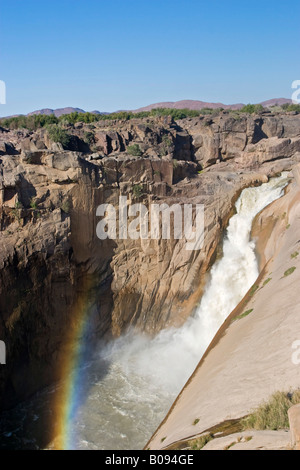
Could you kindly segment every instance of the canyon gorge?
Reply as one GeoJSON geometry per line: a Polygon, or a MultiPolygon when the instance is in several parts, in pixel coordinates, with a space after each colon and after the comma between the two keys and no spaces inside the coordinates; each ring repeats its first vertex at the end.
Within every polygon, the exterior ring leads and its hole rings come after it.
{"type": "Polygon", "coordinates": [[[153,449],[184,445],[224,421],[242,417],[269,395],[284,386],[299,388],[299,373],[296,366],[288,367],[289,356],[279,356],[285,333],[287,350],[296,339],[291,333],[291,325],[296,323],[298,266],[297,256],[290,258],[298,249],[300,134],[300,115],[295,112],[276,112],[265,110],[258,114],[235,113],[225,110],[214,114],[175,120],[161,116],[117,121],[105,120],[92,123],[65,124],[65,130],[70,137],[67,145],[52,141],[46,128],[33,130],[0,128],[0,339],[6,343],[7,362],[0,369],[0,411],[9,410],[35,393],[64,379],[64,369],[60,366],[72,352],[75,342],[84,339],[92,350],[102,344],[120,340],[126,334],[156,338],[163,330],[180,329],[195,315],[214,266],[224,255],[223,238],[229,222],[237,211],[236,204],[244,189],[260,187],[283,172],[286,176],[284,195],[256,215],[252,228],[259,264],[259,288],[246,296],[227,319],[204,354],[199,365],[178,397],[169,413],[146,446],[153,449]],[[97,219],[96,210],[100,204],[112,204],[118,211],[120,195],[126,196],[130,203],[142,202],[148,207],[153,203],[204,205],[205,224],[204,241],[201,250],[186,251],[184,239],[99,239],[96,234],[97,219]],[[272,323],[268,308],[275,312],[278,335],[274,338],[268,336],[272,323]],[[260,338],[267,338],[271,351],[269,360],[264,362],[265,350],[260,338]],[[248,309],[255,311],[244,320],[232,321],[248,309]],[[87,317],[84,332],[80,327],[82,309],[87,317]],[[284,274],[292,265],[295,269],[293,280],[284,274]],[[222,400],[222,386],[230,399],[222,400]],[[289,311],[289,322],[279,315],[289,311]],[[259,382],[265,374],[264,384],[259,389],[259,382]],[[271,280],[261,289],[267,278],[271,280]]]}

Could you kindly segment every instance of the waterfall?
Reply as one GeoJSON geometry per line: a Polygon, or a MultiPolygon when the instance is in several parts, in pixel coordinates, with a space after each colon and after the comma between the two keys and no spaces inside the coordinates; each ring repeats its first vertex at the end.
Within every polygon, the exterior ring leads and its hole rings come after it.
{"type": "Polygon", "coordinates": [[[231,217],[223,243],[223,256],[213,267],[201,302],[194,315],[179,329],[172,328],[161,331],[155,338],[151,339],[144,335],[130,333],[116,340],[99,353],[98,357],[90,364],[92,385],[87,400],[80,410],[74,423],[74,440],[77,448],[123,449],[142,448],[168,410],[172,402],[195,368],[213,337],[226,318],[240,301],[259,275],[254,242],[250,237],[252,223],[256,214],[273,201],[282,196],[284,187],[287,183],[286,173],[258,187],[244,189],[236,203],[236,214],[231,217]],[[101,364],[106,366],[106,373],[98,380],[101,364]]]}
{"type": "MultiPolygon", "coordinates": [[[[207,347],[226,318],[241,300],[259,275],[254,242],[251,238],[252,223],[256,214],[273,201],[281,197],[288,181],[286,173],[258,187],[244,189],[236,203],[236,213],[231,217],[223,241],[223,256],[213,266],[200,303],[195,312],[181,328],[170,328],[162,331],[153,338],[132,332],[125,335],[105,346],[102,345],[91,360],[84,364],[81,371],[76,370],[82,390],[78,389],[78,396],[84,397],[74,416],[68,429],[68,439],[73,449],[90,449],[119,450],[142,449],[164,417],[176,397],[196,367],[207,347]]],[[[21,417],[25,416],[25,409],[21,408],[21,417]]],[[[31,406],[29,402],[28,407],[29,415],[31,406]]],[[[14,430],[9,434],[14,435],[14,430]]]]}

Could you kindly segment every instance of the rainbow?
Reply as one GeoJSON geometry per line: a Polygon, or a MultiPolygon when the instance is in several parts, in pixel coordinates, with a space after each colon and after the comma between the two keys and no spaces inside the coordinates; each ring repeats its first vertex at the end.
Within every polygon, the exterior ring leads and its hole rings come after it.
{"type": "Polygon", "coordinates": [[[76,448],[74,432],[71,428],[76,417],[79,406],[84,402],[85,396],[83,386],[85,382],[84,371],[82,367],[86,357],[87,349],[88,344],[86,340],[90,328],[92,307],[89,300],[90,296],[90,282],[84,282],[82,293],[78,295],[75,307],[71,310],[69,330],[66,335],[64,349],[60,363],[60,384],[54,398],[54,418],[52,443],[51,448],[58,450],[71,450],[76,448]]]}

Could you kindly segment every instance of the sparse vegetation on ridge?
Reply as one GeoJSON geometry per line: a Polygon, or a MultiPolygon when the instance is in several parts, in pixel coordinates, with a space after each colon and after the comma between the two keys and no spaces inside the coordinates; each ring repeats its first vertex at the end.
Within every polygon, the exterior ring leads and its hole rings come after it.
{"type": "MultiPolygon", "coordinates": [[[[149,111],[143,111],[139,112],[125,111],[107,114],[96,114],[88,112],[74,112],[57,117],[54,114],[50,115],[38,114],[28,116],[24,115],[8,118],[4,118],[0,119],[1,126],[11,129],[25,128],[29,130],[36,130],[47,125],[62,123],[65,125],[73,125],[79,122],[90,124],[100,121],[109,121],[113,120],[118,121],[126,121],[131,119],[135,119],[157,117],[170,117],[176,120],[208,115],[212,116],[216,116],[225,109],[221,108],[203,108],[199,110],[194,110],[186,108],[182,109],[170,108],[156,108],[149,111]]],[[[265,108],[260,104],[248,104],[237,110],[228,109],[224,110],[239,121],[241,114],[258,114],[264,112],[265,108]]],[[[273,113],[283,112],[293,112],[300,113],[300,104],[290,104],[286,103],[281,106],[274,106],[269,108],[273,113]]]]}
{"type": "MultiPolygon", "coordinates": [[[[276,392],[265,402],[248,415],[237,419],[225,421],[211,428],[201,435],[190,440],[182,441],[175,446],[170,447],[171,450],[180,449],[201,450],[209,441],[252,429],[257,430],[276,430],[289,428],[288,409],[294,405],[300,403],[300,389],[293,392],[276,392]]],[[[228,450],[231,446],[239,442],[239,438],[235,441],[223,450],[228,450]]],[[[244,436],[245,441],[251,440],[253,436],[244,436]]]]}
{"type": "Polygon", "coordinates": [[[289,428],[288,411],[289,408],[294,405],[300,403],[300,390],[298,390],[293,393],[279,392],[275,392],[268,401],[264,403],[249,415],[242,420],[243,429],[270,430],[275,430],[289,428]]]}

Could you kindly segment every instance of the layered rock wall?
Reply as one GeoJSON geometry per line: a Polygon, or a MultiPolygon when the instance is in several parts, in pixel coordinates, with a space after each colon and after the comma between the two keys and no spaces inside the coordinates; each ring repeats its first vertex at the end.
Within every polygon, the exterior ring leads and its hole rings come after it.
{"type": "Polygon", "coordinates": [[[80,123],[67,130],[73,137],[68,150],[58,143],[51,142],[45,128],[36,131],[0,129],[0,339],[7,343],[8,364],[0,370],[0,391],[2,407],[10,406],[20,399],[58,378],[58,366],[65,353],[65,340],[79,305],[85,304],[92,332],[96,338],[119,335],[130,326],[153,334],[165,327],[182,324],[198,302],[206,280],[206,274],[218,253],[217,249],[235,201],[243,188],[266,181],[268,177],[293,166],[299,159],[299,115],[288,115],[233,118],[225,113],[213,118],[196,118],[173,122],[169,119],[139,120],[97,123],[92,128],[80,123]],[[99,240],[96,234],[96,208],[103,203],[112,203],[118,212],[120,195],[126,196],[129,203],[143,202],[148,208],[153,203],[203,204],[205,209],[205,235],[203,247],[198,251],[186,251],[185,240],[130,240],[99,240]],[[87,132],[93,132],[92,144],[85,142],[87,132]]]}

